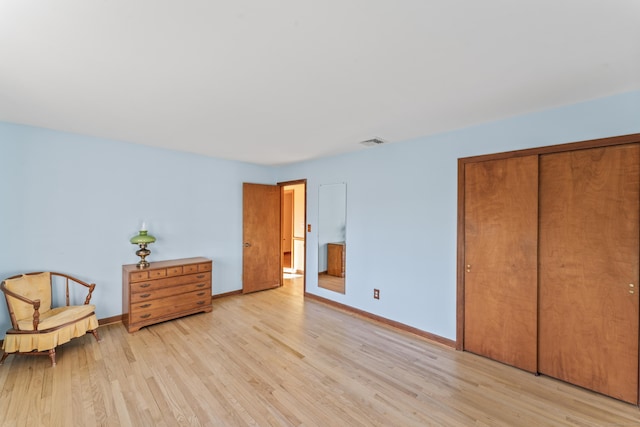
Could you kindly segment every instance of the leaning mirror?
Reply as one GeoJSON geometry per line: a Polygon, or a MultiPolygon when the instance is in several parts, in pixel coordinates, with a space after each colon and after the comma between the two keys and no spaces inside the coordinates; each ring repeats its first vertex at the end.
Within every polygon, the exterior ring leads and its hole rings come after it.
{"type": "Polygon", "coordinates": [[[318,287],[345,294],[346,260],[346,183],[338,184],[323,185],[319,186],[319,210],[318,233],[319,253],[318,266],[318,287]]]}

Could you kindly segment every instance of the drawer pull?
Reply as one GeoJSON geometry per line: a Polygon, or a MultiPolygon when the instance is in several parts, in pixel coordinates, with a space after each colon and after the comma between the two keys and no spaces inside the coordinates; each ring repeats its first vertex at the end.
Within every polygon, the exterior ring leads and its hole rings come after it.
{"type": "Polygon", "coordinates": [[[198,301],[197,303],[198,305],[202,305],[205,304],[205,301],[198,301]]]}
{"type": "Polygon", "coordinates": [[[207,285],[204,283],[200,284],[198,284],[197,287],[201,288],[207,285]]]}
{"type": "Polygon", "coordinates": [[[139,286],[142,288],[146,288],[152,285],[150,283],[146,283],[139,286]]]}
{"type": "Polygon", "coordinates": [[[147,293],[145,294],[140,295],[141,298],[146,298],[152,295],[148,293],[147,293]]]}
{"type": "Polygon", "coordinates": [[[205,275],[200,275],[196,276],[198,279],[201,279],[205,277],[205,275]]]}
{"type": "Polygon", "coordinates": [[[151,306],[151,304],[149,303],[145,304],[144,304],[139,307],[141,308],[147,308],[151,306]]]}
{"type": "Polygon", "coordinates": [[[201,296],[205,294],[205,292],[200,292],[196,295],[199,296],[201,296]]]}
{"type": "Polygon", "coordinates": [[[142,315],[139,317],[145,319],[151,316],[151,314],[143,314],[145,315],[142,315]]]}

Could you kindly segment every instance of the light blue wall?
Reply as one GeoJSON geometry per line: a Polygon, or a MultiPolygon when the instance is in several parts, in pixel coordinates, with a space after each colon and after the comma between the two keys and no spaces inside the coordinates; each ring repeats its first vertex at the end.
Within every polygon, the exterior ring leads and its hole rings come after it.
{"type": "Polygon", "coordinates": [[[318,215],[318,185],[339,182],[347,182],[347,211],[346,294],[342,295],[317,287],[318,240],[315,232],[307,233],[307,291],[314,294],[450,339],[455,339],[456,318],[457,159],[462,157],[572,142],[640,132],[640,91],[526,115],[400,143],[377,146],[356,153],[291,165],[280,169],[278,181],[307,178],[308,223],[316,227],[318,215]],[[380,289],[380,300],[373,300],[373,288],[380,289]]]}
{"type": "MultiPolygon", "coordinates": [[[[215,294],[241,289],[242,227],[242,182],[275,183],[273,168],[224,160],[18,125],[0,123],[0,136],[2,224],[0,228],[0,277],[31,271],[53,270],[68,273],[98,285],[94,294],[98,319],[121,315],[122,275],[120,266],[137,262],[136,247],[127,241],[137,232],[143,219],[147,222],[149,232],[158,238],[151,246],[150,261],[198,256],[214,259],[213,284],[215,294]]],[[[6,308],[0,310],[0,338],[10,326],[6,308]]]]}
{"type": "MultiPolygon", "coordinates": [[[[307,291],[449,339],[455,339],[457,158],[462,157],[640,132],[640,91],[569,106],[422,138],[365,149],[359,152],[281,167],[271,168],[17,125],[0,123],[0,198],[2,217],[0,228],[0,278],[32,270],[55,270],[71,273],[98,284],[95,300],[99,319],[121,314],[121,264],[136,263],[135,247],[127,242],[144,218],[158,241],[151,246],[151,261],[202,255],[214,259],[213,285],[215,294],[241,289],[242,259],[242,182],[271,183],[307,178],[307,221],[314,228],[307,235],[307,291]],[[347,270],[346,295],[339,294],[317,287],[317,249],[318,185],[347,182],[347,270]],[[373,287],[381,290],[381,300],[372,299],[373,287]]],[[[0,309],[0,334],[9,327],[6,311],[0,309]]]]}
{"type": "MultiPolygon", "coordinates": [[[[23,223],[20,219],[19,215],[14,215],[13,210],[19,207],[21,194],[20,183],[20,166],[24,161],[21,148],[20,141],[16,140],[6,140],[0,137],[0,265],[13,265],[18,261],[20,254],[16,251],[11,249],[11,244],[18,241],[24,230],[23,223]]],[[[4,305],[4,298],[0,295],[0,312],[5,312],[4,305]]],[[[0,328],[0,336],[3,336],[5,330],[0,328]]],[[[0,319],[2,319],[3,314],[0,314],[0,319]]]]}

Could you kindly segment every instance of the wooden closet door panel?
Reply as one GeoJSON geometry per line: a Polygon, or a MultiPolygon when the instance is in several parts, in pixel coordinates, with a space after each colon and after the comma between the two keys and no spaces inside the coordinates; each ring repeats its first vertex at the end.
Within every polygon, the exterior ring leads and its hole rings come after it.
{"type": "Polygon", "coordinates": [[[639,145],[625,145],[544,155],[540,159],[540,211],[539,372],[633,403],[638,403],[638,292],[639,231],[640,151],[639,145]]]}
{"type": "Polygon", "coordinates": [[[537,368],[537,234],[538,156],[521,157],[465,164],[465,265],[464,294],[465,313],[464,326],[464,349],[534,373],[537,368]]]}

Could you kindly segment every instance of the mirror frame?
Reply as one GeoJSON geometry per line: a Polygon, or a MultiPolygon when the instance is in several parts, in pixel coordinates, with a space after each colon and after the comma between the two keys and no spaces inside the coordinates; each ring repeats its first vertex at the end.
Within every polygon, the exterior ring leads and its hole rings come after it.
{"type": "Polygon", "coordinates": [[[318,210],[318,287],[346,294],[346,248],[347,194],[346,183],[340,183],[319,185],[318,198],[319,203],[318,210]]]}

